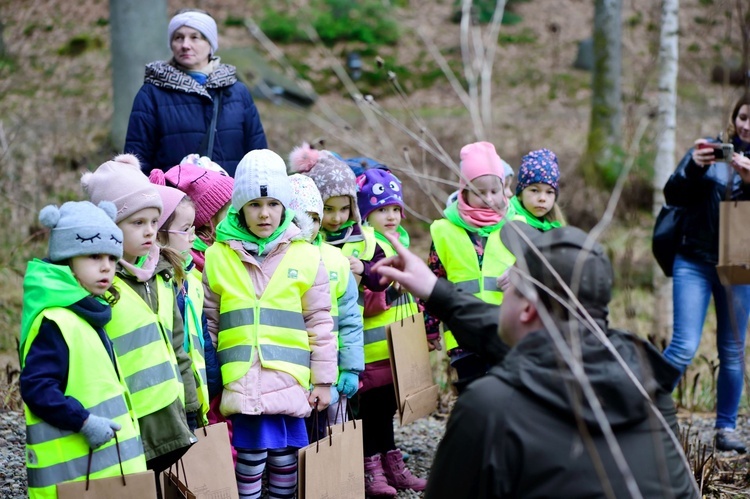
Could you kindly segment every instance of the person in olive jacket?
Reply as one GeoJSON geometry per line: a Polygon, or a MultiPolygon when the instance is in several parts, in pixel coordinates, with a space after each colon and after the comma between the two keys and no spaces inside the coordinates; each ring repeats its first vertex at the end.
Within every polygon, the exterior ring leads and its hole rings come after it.
{"type": "Polygon", "coordinates": [[[698,498],[698,489],[676,436],[676,412],[670,396],[672,383],[679,373],[650,344],[631,334],[608,328],[607,318],[613,278],[612,267],[602,247],[579,229],[567,226],[542,233],[512,221],[502,239],[517,258],[500,308],[486,304],[443,279],[438,280],[416,256],[394,243],[399,254],[375,265],[384,280],[392,279],[417,296],[456,333],[457,341],[473,347],[496,364],[487,375],[472,383],[456,402],[434,460],[425,494],[425,498],[588,497],[655,497],[698,498]],[[554,297],[574,296],[578,306],[554,297]],[[562,279],[559,283],[546,266],[546,261],[562,279]]]}

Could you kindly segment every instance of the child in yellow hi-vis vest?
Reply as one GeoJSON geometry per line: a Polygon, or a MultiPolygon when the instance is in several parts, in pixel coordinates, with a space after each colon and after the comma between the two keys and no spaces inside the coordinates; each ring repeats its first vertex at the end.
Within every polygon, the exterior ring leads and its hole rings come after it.
{"type": "Polygon", "coordinates": [[[383,291],[387,286],[380,284],[378,276],[369,272],[370,267],[385,257],[383,250],[375,241],[375,236],[372,227],[362,227],[357,202],[358,187],[355,176],[350,166],[336,154],[330,151],[313,149],[309,144],[304,143],[294,149],[290,155],[290,171],[300,173],[313,179],[324,203],[324,209],[320,231],[326,242],[341,249],[344,255],[349,258],[351,270],[359,281],[360,287],[376,291],[383,291]]]}
{"type": "Polygon", "coordinates": [[[205,292],[204,308],[212,337],[217,341],[217,351],[224,387],[221,398],[221,412],[233,422],[232,444],[237,451],[236,476],[240,497],[260,497],[262,477],[267,462],[269,497],[294,497],[297,483],[297,449],[308,444],[304,419],[315,407],[322,412],[329,405],[331,387],[337,377],[337,363],[329,288],[329,278],[318,250],[307,241],[311,233],[312,220],[304,213],[295,214],[290,208],[291,187],[283,159],[269,149],[250,151],[237,166],[231,206],[226,218],[217,227],[216,242],[207,249],[203,277],[205,292]]]}
{"type": "MultiPolygon", "coordinates": [[[[323,213],[323,201],[313,180],[309,177],[299,174],[289,176],[292,187],[291,207],[298,213],[307,213],[313,220],[312,244],[320,250],[322,260],[329,275],[332,307],[331,312],[334,322],[334,332],[337,336],[339,377],[336,384],[331,391],[332,400],[328,410],[328,422],[332,424],[345,421],[347,403],[357,392],[359,385],[359,374],[364,370],[363,336],[363,323],[358,304],[358,285],[350,270],[350,263],[340,250],[324,241],[319,229],[323,213]]],[[[311,436],[324,434],[325,421],[319,417],[320,428],[312,428],[315,418],[307,418],[311,436]]]]}
{"type": "Polygon", "coordinates": [[[141,171],[139,161],[134,155],[124,154],[102,164],[92,173],[85,173],[80,183],[93,202],[112,201],[117,207],[116,223],[123,233],[123,256],[118,262],[114,281],[121,298],[112,308],[112,319],[105,328],[114,345],[114,350],[131,394],[134,409],[138,417],[148,468],[154,471],[158,485],[158,474],[179,459],[197,439],[189,428],[195,425],[199,408],[191,362],[183,347],[183,322],[177,304],[172,280],[183,273],[181,255],[169,248],[160,248],[156,243],[157,227],[164,206],[155,187],[141,171]]]}
{"type": "Polygon", "coordinates": [[[50,204],[40,212],[40,222],[51,229],[48,260],[30,260],[24,279],[24,298],[20,345],[21,372],[20,389],[25,404],[28,490],[30,498],[56,498],[55,484],[86,479],[89,451],[92,450],[91,479],[120,475],[118,451],[125,474],[146,471],[146,465],[137,419],[132,409],[129,393],[113,352],[113,347],[103,328],[112,317],[111,306],[120,296],[112,285],[117,260],[123,255],[123,234],[114,222],[116,207],[110,202],[101,202],[98,207],[87,201],[65,203],[59,208],[50,204]],[[113,438],[117,431],[119,451],[113,438]]]}
{"type": "MultiPolygon", "coordinates": [[[[501,242],[500,232],[509,216],[506,179],[506,169],[493,144],[484,141],[465,145],[461,150],[459,190],[455,200],[444,209],[444,218],[436,220],[430,226],[432,241],[427,263],[435,275],[455,283],[489,303],[498,304],[502,302],[502,291],[497,278],[507,277],[507,271],[516,260],[501,242]]],[[[470,382],[484,374],[489,366],[477,353],[465,348],[460,348],[450,331],[445,331],[445,345],[458,378],[454,385],[460,393],[470,382]]],[[[439,335],[440,320],[425,312],[425,324],[428,334],[439,335]]]]}
{"type": "MultiPolygon", "coordinates": [[[[192,361],[192,367],[200,409],[197,414],[200,425],[208,424],[207,414],[210,406],[209,387],[209,379],[219,379],[218,372],[208,375],[209,365],[207,361],[204,344],[208,342],[208,348],[215,356],[203,311],[203,287],[200,273],[195,270],[190,250],[196,237],[194,224],[196,209],[191,199],[178,189],[156,184],[155,186],[162,200],[163,208],[158,227],[157,242],[162,248],[168,247],[178,252],[183,259],[184,278],[173,281],[177,298],[177,304],[183,319],[185,330],[183,348],[192,361]]],[[[218,366],[214,364],[213,368],[218,371],[218,366]]]]}
{"type": "MultiPolygon", "coordinates": [[[[360,416],[363,422],[363,435],[366,481],[366,492],[368,496],[395,496],[398,489],[425,490],[426,480],[413,476],[404,463],[401,451],[395,445],[393,425],[393,418],[397,408],[385,331],[387,325],[418,313],[418,309],[413,297],[403,293],[397,285],[392,285],[382,292],[365,288],[363,304],[365,370],[360,377],[362,383],[359,399],[360,416]]],[[[404,206],[401,182],[389,170],[375,168],[366,170],[356,179],[360,188],[358,195],[358,208],[366,225],[374,230],[377,245],[387,257],[396,254],[385,234],[395,234],[405,246],[409,246],[409,235],[401,225],[404,206]]]]}

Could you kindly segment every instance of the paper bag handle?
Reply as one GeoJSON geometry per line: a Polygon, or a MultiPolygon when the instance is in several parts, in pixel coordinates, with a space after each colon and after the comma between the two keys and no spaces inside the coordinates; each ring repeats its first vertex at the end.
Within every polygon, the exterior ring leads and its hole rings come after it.
{"type": "MultiPolygon", "coordinates": [[[[119,448],[119,442],[116,431],[114,431],[114,436],[119,465],[123,486],[127,485],[122,465],[120,449],[119,448]]],[[[88,459],[87,466],[86,481],[86,485],[85,490],[88,491],[89,487],[91,468],[94,449],[90,449],[88,459]]]]}
{"type": "MultiPolygon", "coordinates": [[[[342,426],[342,432],[346,431],[345,430],[345,423],[352,420],[355,430],[356,428],[356,421],[354,418],[353,412],[350,404],[346,404],[346,414],[345,414],[341,424],[342,426]]],[[[339,398],[335,415],[335,420],[337,420],[341,410],[343,403],[343,399],[339,398]]]]}

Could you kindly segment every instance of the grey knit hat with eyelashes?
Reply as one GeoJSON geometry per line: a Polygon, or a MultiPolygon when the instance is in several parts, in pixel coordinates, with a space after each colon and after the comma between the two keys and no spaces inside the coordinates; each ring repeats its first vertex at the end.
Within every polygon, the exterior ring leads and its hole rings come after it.
{"type": "Polygon", "coordinates": [[[114,221],[117,210],[115,205],[108,201],[103,201],[97,206],[88,201],[66,202],[60,207],[49,205],[40,210],[39,221],[44,225],[52,229],[49,242],[49,259],[53,262],[60,262],[78,256],[101,254],[112,255],[120,259],[123,253],[123,234],[114,221]]]}

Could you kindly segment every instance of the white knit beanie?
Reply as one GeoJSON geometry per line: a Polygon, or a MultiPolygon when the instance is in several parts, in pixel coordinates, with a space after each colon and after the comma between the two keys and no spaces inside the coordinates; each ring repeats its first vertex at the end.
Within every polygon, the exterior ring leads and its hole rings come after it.
{"type": "Polygon", "coordinates": [[[232,198],[232,205],[237,212],[241,212],[243,206],[251,200],[266,197],[274,198],[280,201],[285,208],[290,208],[291,194],[292,190],[290,182],[286,172],[286,166],[283,159],[273,151],[266,149],[252,150],[245,155],[239,163],[236,170],[232,198]]]}
{"type": "Polygon", "coordinates": [[[197,30],[204,36],[211,46],[211,55],[215,54],[219,47],[217,26],[215,20],[210,16],[204,13],[195,11],[188,11],[176,15],[171,19],[168,28],[168,46],[170,50],[173,37],[175,31],[184,26],[197,30]]]}

